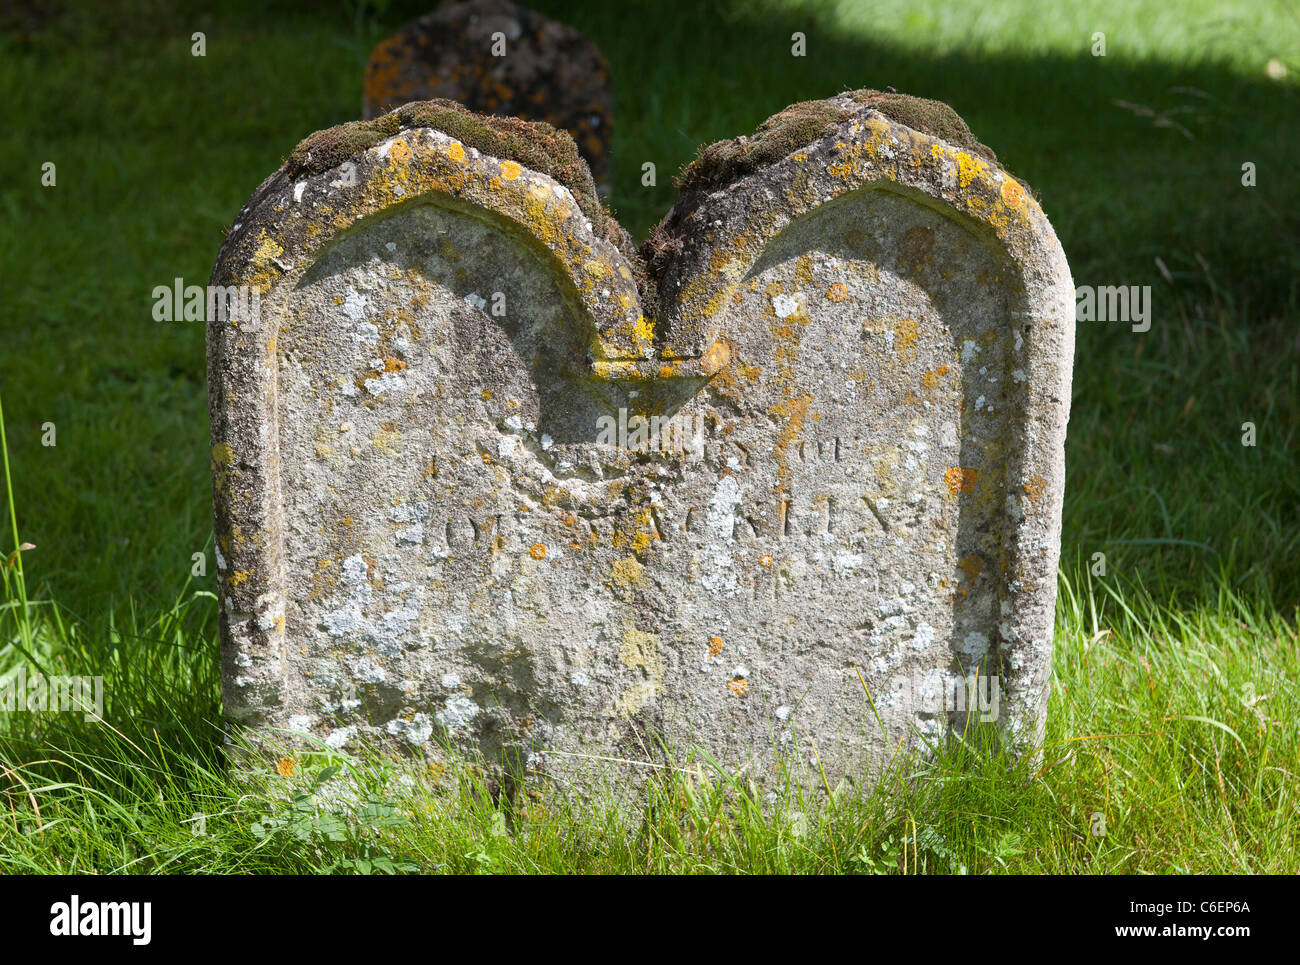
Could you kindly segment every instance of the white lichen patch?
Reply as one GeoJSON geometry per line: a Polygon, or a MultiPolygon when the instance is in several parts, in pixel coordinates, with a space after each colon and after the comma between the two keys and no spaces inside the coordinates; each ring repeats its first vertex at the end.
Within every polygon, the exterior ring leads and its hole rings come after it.
{"type": "Polygon", "coordinates": [[[398,531],[394,534],[395,541],[400,544],[422,544],[425,538],[425,532],[423,524],[418,523],[414,525],[398,531]]]}
{"type": "Polygon", "coordinates": [[[480,707],[467,695],[458,693],[447,698],[443,710],[437,712],[436,716],[439,723],[448,730],[456,730],[468,727],[480,711],[480,707]]]}
{"type": "Polygon", "coordinates": [[[773,309],[778,317],[784,319],[798,312],[799,308],[799,304],[795,298],[785,294],[778,294],[772,298],[773,309]]]}
{"type": "Polygon", "coordinates": [[[841,550],[836,553],[832,562],[833,569],[837,575],[844,577],[851,576],[864,563],[864,555],[841,550]]]}
{"type": "Polygon", "coordinates": [[[416,713],[410,721],[401,718],[390,720],[385,729],[389,735],[403,737],[414,746],[419,746],[425,743],[431,738],[433,731],[433,722],[426,713],[416,713]]]}
{"type": "Polygon", "coordinates": [[[353,658],[348,662],[349,666],[356,678],[363,683],[372,684],[384,683],[387,679],[387,672],[368,657],[363,656],[353,658]]]}
{"type": "Polygon", "coordinates": [[[357,729],[355,725],[350,725],[333,729],[324,741],[325,745],[332,749],[339,750],[346,746],[355,736],[357,729]]]}
{"type": "Polygon", "coordinates": [[[365,379],[364,385],[368,393],[372,396],[377,397],[387,392],[399,392],[404,390],[407,382],[400,372],[385,372],[378,376],[365,379]]]}
{"type": "Polygon", "coordinates": [[[743,494],[735,477],[729,474],[718,483],[708,503],[705,522],[708,532],[715,537],[730,540],[733,536],[735,520],[735,509],[743,501],[743,494]]]}
{"type": "Polygon", "coordinates": [[[362,320],[365,315],[368,304],[368,297],[349,286],[345,294],[343,303],[340,307],[343,315],[351,322],[355,323],[362,320]]]}

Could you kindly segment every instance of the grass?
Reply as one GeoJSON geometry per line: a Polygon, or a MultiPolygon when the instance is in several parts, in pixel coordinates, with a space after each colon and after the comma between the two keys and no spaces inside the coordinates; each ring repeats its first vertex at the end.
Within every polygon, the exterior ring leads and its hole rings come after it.
{"type": "Polygon", "coordinates": [[[0,166],[0,211],[16,229],[0,235],[0,370],[6,503],[0,518],[0,674],[19,666],[106,677],[104,724],[75,715],[0,715],[0,868],[33,872],[587,871],[592,872],[1294,872],[1298,870],[1300,496],[1295,449],[1300,403],[1296,153],[1300,152],[1300,22],[1282,3],[1079,3],[1065,13],[1023,0],[989,9],[937,3],[691,3],[672,19],[656,3],[533,5],[585,28],[609,56],[616,81],[613,208],[639,237],[672,203],[671,176],[704,142],[748,131],[785,104],[857,86],[887,87],[951,102],[1008,166],[1036,187],[1081,284],[1152,284],[1156,309],[1151,332],[1085,322],[1078,327],[1053,686],[1046,745],[1037,768],[958,745],[925,760],[898,760],[873,792],[765,802],[725,773],[668,777],[642,815],[610,799],[582,809],[561,800],[498,803],[470,763],[436,774],[376,758],[314,755],[278,771],[236,780],[224,766],[213,577],[193,572],[193,553],[212,555],[202,326],[152,322],[153,286],[206,278],[225,227],[257,184],[310,131],[356,117],[363,60],[374,40],[424,9],[415,3],[345,7],[305,21],[279,3],[227,4],[219,16],[188,5],[126,0],[0,24],[0,86],[12,93],[0,166]],[[1263,65],[1274,56],[1291,65],[1288,80],[1266,78],[1263,65]],[[809,58],[787,56],[794,30],[808,34],[809,58]],[[189,56],[192,31],[207,32],[208,57],[189,56]],[[40,188],[40,164],[57,163],[57,187],[40,188]],[[657,163],[658,186],[640,188],[643,161],[657,163]],[[1245,160],[1258,164],[1258,188],[1240,185],[1245,160]],[[1089,55],[1094,31],[1107,32],[1107,57],[1089,55]],[[1257,445],[1242,446],[1242,423],[1256,424],[1257,445]]]}

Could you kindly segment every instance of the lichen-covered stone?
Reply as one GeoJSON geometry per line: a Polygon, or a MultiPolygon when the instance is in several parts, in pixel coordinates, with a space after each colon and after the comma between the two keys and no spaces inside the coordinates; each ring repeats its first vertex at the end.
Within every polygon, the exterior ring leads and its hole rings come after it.
{"type": "Polygon", "coordinates": [[[612,97],[608,64],[598,48],[579,31],[508,0],[467,0],[448,4],[408,24],[376,46],[366,67],[363,112],[370,119],[408,102],[441,99],[458,101],[476,112],[544,121],[570,133],[600,183],[608,180],[612,122],[612,97]],[[504,56],[494,55],[494,35],[505,43],[504,56]]]}
{"type": "Polygon", "coordinates": [[[899,93],[864,89],[850,92],[838,100],[820,100],[794,104],[763,122],[752,135],[721,141],[702,147],[697,158],[687,166],[677,180],[678,188],[684,192],[725,184],[776,161],[809,144],[852,116],[858,105],[866,105],[894,121],[917,131],[945,141],[993,164],[998,163],[994,153],[975,138],[962,118],[948,105],[942,102],[899,93]]]}
{"type": "Polygon", "coordinates": [[[420,127],[432,128],[452,137],[465,146],[504,160],[512,160],[554,179],[567,188],[600,235],[631,256],[631,242],[626,233],[608,213],[598,195],[590,170],[568,133],[543,122],[478,114],[454,101],[443,99],[406,103],[388,113],[369,120],[349,122],[311,134],[297,145],[286,161],[285,172],[290,179],[319,173],[341,164],[400,131],[420,127]]]}
{"type": "Polygon", "coordinates": [[[798,111],[822,124],[811,140],[695,184],[671,212],[653,276],[597,230],[573,191],[552,176],[429,127],[400,127],[327,170],[285,167],[259,188],[223,245],[212,282],[261,290],[260,319],[209,323],[210,386],[226,708],[249,726],[305,731],[335,747],[376,739],[438,755],[445,741],[568,783],[611,769],[633,777],[696,746],[763,785],[781,761],[810,787],[868,776],[900,744],[935,739],[982,716],[998,723],[1016,748],[1032,748],[1042,732],[1050,661],[1073,331],[1073,283],[1058,243],[1036,200],[986,156],[900,123],[851,94],[798,111]],[[602,427],[640,414],[700,427],[699,442],[666,451],[611,445],[602,427]],[[954,679],[996,676],[996,698],[971,713],[942,703],[954,679]]]}

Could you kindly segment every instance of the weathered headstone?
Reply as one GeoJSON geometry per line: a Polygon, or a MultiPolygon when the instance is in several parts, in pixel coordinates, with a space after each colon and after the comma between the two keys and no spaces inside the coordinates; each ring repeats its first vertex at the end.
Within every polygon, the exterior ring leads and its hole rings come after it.
{"type": "Polygon", "coordinates": [[[260,318],[209,325],[209,370],[226,709],[255,729],[303,730],[337,748],[384,739],[438,753],[444,741],[563,780],[699,747],[762,783],[778,757],[811,783],[865,775],[897,746],[986,717],[1023,750],[1042,734],[1050,662],[1073,336],[1072,279],[1041,208],[943,104],[859,91],[787,109],[748,138],[711,145],[684,175],[682,197],[639,256],[600,205],[570,142],[541,125],[473,117],[444,102],[311,136],[242,210],[220,254],[212,282],[260,290],[260,318]],[[963,678],[978,673],[981,702],[954,710],[963,678]]]}
{"type": "Polygon", "coordinates": [[[477,112],[543,121],[570,133],[600,184],[608,180],[612,126],[612,101],[609,66],[599,49],[579,31],[508,0],[468,0],[450,3],[400,29],[374,47],[366,69],[362,116],[370,119],[408,102],[435,99],[452,99],[477,112]]]}

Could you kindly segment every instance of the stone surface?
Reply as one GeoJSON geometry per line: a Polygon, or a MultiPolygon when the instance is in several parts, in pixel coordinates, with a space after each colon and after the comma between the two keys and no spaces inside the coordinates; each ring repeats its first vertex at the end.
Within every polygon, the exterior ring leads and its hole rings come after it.
{"type": "Polygon", "coordinates": [[[602,187],[608,181],[612,110],[609,66],[598,48],[579,31],[508,0],[467,0],[448,4],[407,25],[375,46],[366,68],[362,116],[372,118],[408,102],[442,98],[458,101],[474,111],[544,121],[571,134],[602,187]],[[494,33],[504,36],[506,56],[493,55],[494,33]]]}
{"type": "Polygon", "coordinates": [[[646,266],[593,226],[571,191],[552,178],[423,126],[400,129],[329,170],[269,177],[237,218],[213,272],[213,284],[250,284],[261,292],[260,319],[209,324],[209,374],[226,711],[255,730],[300,730],[336,748],[383,740],[435,756],[451,745],[566,783],[598,772],[647,773],[633,762],[681,761],[693,747],[765,784],[781,763],[810,785],[864,777],[895,749],[987,716],[1020,751],[1042,735],[1050,664],[1073,333],[1073,284],[1058,241],[1033,196],[989,159],[890,119],[861,92],[822,102],[811,141],[719,177],[701,172],[646,246],[646,266]],[[701,427],[701,443],[663,452],[610,445],[602,430],[622,410],[701,427]],[[968,715],[941,704],[946,684],[973,672],[998,678],[997,700],[968,715]]]}

